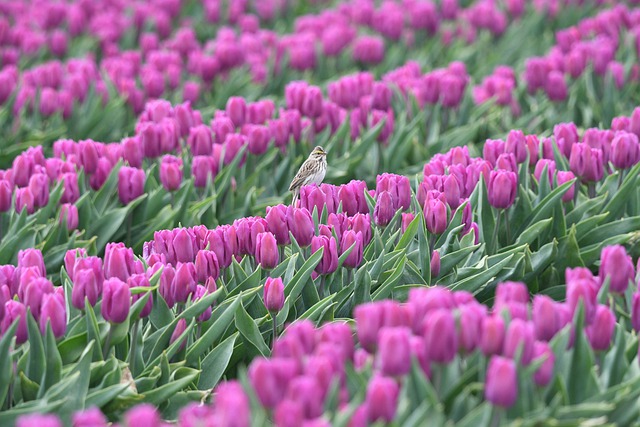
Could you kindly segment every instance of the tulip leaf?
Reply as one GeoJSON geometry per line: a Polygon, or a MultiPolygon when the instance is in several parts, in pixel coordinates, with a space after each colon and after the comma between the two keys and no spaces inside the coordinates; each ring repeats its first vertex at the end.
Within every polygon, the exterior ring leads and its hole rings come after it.
{"type": "Polygon", "coordinates": [[[197,301],[191,303],[183,312],[178,315],[177,319],[188,319],[200,316],[208,308],[213,306],[215,302],[220,296],[223,292],[223,289],[221,288],[212,293],[206,295],[201,298],[197,301]]]}
{"type": "MultiPolygon", "coordinates": [[[[0,339],[0,354],[3,355],[0,359],[0,402],[4,402],[5,400],[11,384],[13,380],[13,357],[11,357],[10,347],[14,339],[17,328],[20,320],[16,318],[4,333],[0,339]]],[[[2,412],[0,411],[0,417],[2,412]]]]}
{"type": "Polygon", "coordinates": [[[44,353],[46,360],[46,369],[43,373],[42,378],[40,381],[40,389],[38,392],[38,398],[42,398],[47,390],[60,381],[62,369],[62,361],[50,323],[47,323],[47,326],[44,343],[44,353]]]}
{"type": "Polygon", "coordinates": [[[86,231],[88,235],[97,236],[97,241],[96,246],[100,252],[105,247],[108,242],[113,241],[113,238],[119,233],[123,233],[123,224],[128,215],[130,215],[134,208],[140,204],[145,199],[146,195],[142,195],[125,206],[111,210],[105,214],[96,218],[96,220],[90,224],[86,231]]]}
{"type": "Polygon", "coordinates": [[[34,318],[29,312],[27,315],[27,323],[29,347],[28,356],[28,362],[25,374],[30,379],[33,381],[40,381],[47,369],[47,362],[42,335],[34,318]]]}
{"type": "Polygon", "coordinates": [[[206,390],[214,388],[226,370],[232,355],[234,349],[234,345],[239,334],[238,331],[227,338],[219,344],[202,360],[201,367],[202,372],[198,382],[198,388],[202,390],[206,390]]]}
{"type": "Polygon", "coordinates": [[[237,310],[235,318],[235,325],[238,330],[246,340],[260,352],[260,354],[266,357],[271,353],[255,321],[246,311],[243,304],[240,305],[237,310]]]}
{"type": "Polygon", "coordinates": [[[604,207],[602,212],[608,212],[607,221],[610,221],[623,215],[626,206],[629,200],[629,194],[631,194],[635,191],[637,191],[637,180],[640,173],[640,162],[630,169],[622,184],[618,190],[604,207]]]}
{"type": "Polygon", "coordinates": [[[153,404],[154,405],[160,405],[164,403],[178,392],[184,389],[196,379],[199,373],[200,372],[189,368],[180,368],[177,370],[185,370],[185,375],[159,387],[152,389],[144,394],[144,402],[153,404]]]}
{"type": "Polygon", "coordinates": [[[384,282],[374,293],[372,296],[372,301],[378,301],[388,297],[392,294],[395,287],[398,284],[403,272],[404,267],[407,260],[406,256],[402,256],[399,260],[394,269],[392,273],[384,282]]]}
{"type": "Polygon", "coordinates": [[[525,229],[529,227],[534,223],[542,219],[545,219],[553,216],[553,208],[556,203],[561,203],[561,199],[565,192],[577,181],[573,179],[557,187],[536,206],[514,235],[521,235],[525,229]]]}

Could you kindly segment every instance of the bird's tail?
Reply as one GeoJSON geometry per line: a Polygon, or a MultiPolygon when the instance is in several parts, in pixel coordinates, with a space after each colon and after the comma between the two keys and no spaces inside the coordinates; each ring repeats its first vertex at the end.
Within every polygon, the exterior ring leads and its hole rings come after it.
{"type": "Polygon", "coordinates": [[[294,190],[293,192],[293,196],[291,205],[292,207],[296,207],[297,202],[299,198],[299,190],[294,190]]]}

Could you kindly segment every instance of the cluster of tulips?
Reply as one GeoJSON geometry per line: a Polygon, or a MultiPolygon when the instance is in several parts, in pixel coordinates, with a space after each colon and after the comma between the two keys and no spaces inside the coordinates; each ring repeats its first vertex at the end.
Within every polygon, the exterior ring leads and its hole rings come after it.
{"type": "MultiPolygon", "coordinates": [[[[566,351],[577,352],[576,342],[586,340],[590,351],[605,356],[611,347],[615,333],[616,317],[611,307],[598,301],[614,300],[625,294],[630,284],[637,290],[633,261],[622,246],[609,246],[602,251],[599,273],[596,277],[586,268],[566,269],[566,302],[557,302],[547,296],[537,294],[532,300],[525,283],[505,282],[497,286],[493,308],[489,309],[466,291],[453,292],[443,287],[420,287],[410,290],[406,304],[388,300],[360,305],[354,311],[355,327],[339,320],[316,328],[310,321],[293,322],[275,343],[270,358],[256,358],[248,367],[248,382],[228,381],[217,386],[213,405],[192,404],[184,408],[178,416],[178,424],[185,427],[203,424],[248,426],[255,417],[268,416],[279,426],[327,425],[343,416],[348,417],[350,426],[365,426],[378,421],[387,423],[397,420],[398,413],[405,410],[398,402],[418,397],[407,392],[416,373],[427,381],[437,400],[444,399],[451,390],[452,373],[468,363],[480,365],[482,371],[473,374],[481,384],[483,399],[497,408],[510,409],[531,386],[547,391],[555,378],[563,375],[555,361],[566,351]],[[366,385],[366,393],[348,382],[359,374],[366,385]],[[252,404],[250,396],[255,396],[259,405],[252,404]]],[[[284,289],[281,278],[267,280],[264,290],[264,304],[271,313],[277,313],[284,305],[284,289]]],[[[145,419],[148,426],[164,426],[156,409],[146,404],[126,412],[123,425],[135,425],[135,420],[145,419]]],[[[92,408],[73,415],[73,426],[106,425],[107,421],[100,411],[92,408]]],[[[46,422],[59,426],[56,416],[33,415],[21,418],[17,425],[26,427],[46,422]]],[[[637,331],[640,326],[640,293],[634,292],[629,314],[632,326],[637,331]]]]}

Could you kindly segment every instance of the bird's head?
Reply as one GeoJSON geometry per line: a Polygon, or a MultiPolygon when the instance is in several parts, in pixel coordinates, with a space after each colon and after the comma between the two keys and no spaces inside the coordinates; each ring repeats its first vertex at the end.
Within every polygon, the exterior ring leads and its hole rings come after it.
{"type": "Polygon", "coordinates": [[[326,152],[321,146],[316,146],[313,150],[311,154],[312,156],[319,157],[325,157],[327,153],[326,152]]]}

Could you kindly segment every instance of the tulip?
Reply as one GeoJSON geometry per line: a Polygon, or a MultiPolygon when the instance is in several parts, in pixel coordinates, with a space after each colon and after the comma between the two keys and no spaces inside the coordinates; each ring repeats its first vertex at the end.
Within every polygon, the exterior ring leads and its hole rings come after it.
{"type": "Polygon", "coordinates": [[[372,233],[371,218],[369,214],[363,214],[359,213],[348,219],[349,226],[355,233],[362,232],[363,246],[367,246],[370,242],[372,237],[372,233]]]}
{"type": "Polygon", "coordinates": [[[279,245],[286,245],[290,243],[289,230],[287,222],[287,207],[284,205],[277,205],[275,206],[267,207],[267,211],[265,217],[269,231],[274,234],[276,240],[279,245]]]}
{"type": "Polygon", "coordinates": [[[118,278],[122,281],[126,281],[130,275],[136,272],[137,266],[132,249],[125,247],[123,243],[108,243],[105,249],[104,264],[104,274],[105,278],[118,278]]]}
{"type": "Polygon", "coordinates": [[[165,265],[163,267],[159,282],[158,292],[162,297],[165,301],[168,307],[171,308],[175,305],[175,302],[172,291],[172,284],[175,277],[175,269],[170,265],[165,265]]]}
{"type": "Polygon", "coordinates": [[[635,292],[633,295],[632,305],[631,318],[632,326],[635,331],[638,332],[640,331],[640,292],[635,292]]]}
{"type": "Polygon", "coordinates": [[[291,207],[289,207],[286,216],[288,228],[295,239],[299,246],[304,247],[309,246],[314,235],[314,222],[310,212],[306,209],[291,207]]]}
{"type": "Polygon", "coordinates": [[[610,156],[613,166],[619,169],[628,169],[634,166],[640,159],[640,144],[636,135],[632,133],[622,132],[617,132],[611,144],[611,151],[610,156]]]}
{"type": "Polygon", "coordinates": [[[0,212],[6,212],[10,210],[12,202],[12,198],[13,190],[12,185],[6,179],[0,179],[0,212]]]}
{"type": "Polygon", "coordinates": [[[543,387],[549,383],[553,375],[554,370],[555,356],[551,348],[547,342],[536,341],[534,345],[534,361],[541,358],[545,358],[541,365],[534,374],[534,381],[538,386],[543,387]]]}
{"type": "MultiPolygon", "coordinates": [[[[196,302],[198,301],[208,294],[215,292],[216,288],[215,281],[210,277],[207,281],[207,286],[197,285],[196,290],[194,294],[193,301],[196,302]]],[[[212,307],[208,306],[197,319],[198,322],[204,322],[208,321],[211,317],[212,313],[212,307]]]]}
{"type": "Polygon", "coordinates": [[[237,251],[237,237],[235,228],[229,225],[217,226],[216,229],[206,232],[205,240],[216,254],[221,269],[222,268],[227,268],[231,263],[232,257],[237,251]]]}
{"type": "Polygon", "coordinates": [[[101,313],[104,319],[112,323],[122,323],[127,319],[130,308],[131,293],[128,284],[117,278],[112,278],[104,281],[103,287],[101,313]]]}
{"type": "Polygon", "coordinates": [[[157,427],[161,426],[161,419],[156,407],[150,404],[138,404],[126,412],[123,417],[127,427],[140,426],[144,426],[157,427]]]}
{"type": "Polygon", "coordinates": [[[49,180],[47,175],[43,173],[36,173],[30,177],[29,182],[29,188],[34,197],[34,205],[37,207],[43,207],[47,205],[49,201],[49,180]]]}
{"type": "Polygon", "coordinates": [[[63,296],[55,293],[50,293],[43,296],[41,305],[39,322],[40,326],[40,330],[43,335],[46,333],[46,329],[48,322],[51,326],[52,332],[56,338],[61,338],[65,334],[67,325],[66,320],[66,308],[63,296]]]}
{"type": "Polygon", "coordinates": [[[160,166],[160,180],[164,188],[168,191],[174,191],[179,188],[183,178],[182,165],[182,160],[174,156],[167,155],[162,158],[160,166]]]}
{"type": "Polygon", "coordinates": [[[487,189],[489,202],[492,206],[498,209],[508,209],[514,203],[518,188],[518,180],[517,176],[514,172],[501,170],[491,172],[487,189]]]}
{"type": "Polygon", "coordinates": [[[18,268],[36,267],[38,271],[40,276],[46,276],[46,269],[44,261],[42,252],[38,249],[26,249],[24,250],[19,250],[18,255],[18,268]]]}
{"type": "Polygon", "coordinates": [[[482,321],[485,316],[486,311],[483,311],[477,303],[473,302],[460,306],[459,309],[459,319],[460,327],[458,331],[458,340],[460,344],[460,350],[469,353],[473,352],[479,344],[481,333],[482,321]]]}
{"type": "Polygon", "coordinates": [[[369,303],[357,306],[354,310],[354,318],[356,322],[357,335],[360,343],[367,351],[372,352],[376,349],[378,338],[378,332],[383,325],[384,317],[383,305],[380,303],[369,303]]]}
{"type": "Polygon", "coordinates": [[[609,290],[614,293],[623,294],[626,290],[630,282],[635,276],[634,266],[631,258],[627,253],[624,247],[619,245],[608,246],[603,248],[601,254],[601,262],[599,272],[600,283],[604,283],[607,276],[610,280],[610,285],[609,290]]]}
{"type": "Polygon", "coordinates": [[[548,183],[553,186],[553,177],[556,171],[556,166],[555,161],[547,159],[540,159],[536,164],[534,172],[534,176],[539,183],[542,177],[545,166],[547,169],[548,183]]]}
{"type": "Polygon", "coordinates": [[[529,292],[526,284],[519,282],[504,282],[497,285],[496,291],[495,304],[498,305],[508,302],[529,303],[529,292]]]}
{"type": "Polygon", "coordinates": [[[318,236],[313,236],[311,243],[311,253],[315,253],[323,246],[324,250],[322,258],[315,269],[316,273],[323,275],[330,274],[337,270],[338,262],[338,258],[337,243],[335,238],[322,235],[318,236]]]}
{"type": "Polygon", "coordinates": [[[72,305],[79,310],[85,310],[85,298],[91,306],[95,306],[96,303],[100,294],[99,282],[93,269],[81,269],[73,271],[73,283],[71,299],[72,299],[72,305]]]}
{"type": "Polygon", "coordinates": [[[430,314],[424,319],[423,328],[423,335],[427,348],[427,356],[429,360],[439,363],[448,363],[452,361],[458,349],[458,340],[456,330],[455,320],[451,311],[446,309],[437,309],[429,313],[430,314]]]}
{"type": "Polygon", "coordinates": [[[191,153],[195,156],[207,156],[212,154],[213,146],[213,142],[212,129],[208,126],[202,124],[189,129],[189,134],[187,139],[187,143],[191,149],[191,153]]]}
{"type": "Polygon", "coordinates": [[[615,316],[609,307],[604,305],[597,305],[593,321],[586,329],[587,335],[592,348],[597,351],[602,351],[606,350],[610,347],[614,332],[615,332],[616,320],[615,316]]]}
{"type": "Polygon", "coordinates": [[[503,318],[499,314],[494,314],[484,318],[482,321],[481,335],[480,342],[480,347],[483,354],[488,357],[489,356],[502,353],[505,333],[505,327],[503,318]]]}
{"type": "Polygon", "coordinates": [[[441,264],[440,263],[440,255],[438,251],[434,250],[431,254],[430,266],[431,276],[432,278],[436,278],[439,277],[441,264]]]}
{"type": "Polygon", "coordinates": [[[429,199],[425,202],[424,209],[424,215],[428,232],[435,234],[442,234],[446,229],[448,222],[448,214],[446,205],[440,199],[429,199]]]}
{"type": "Polygon", "coordinates": [[[31,312],[36,321],[40,319],[40,313],[43,299],[46,294],[51,294],[55,291],[53,285],[50,281],[43,277],[36,277],[24,282],[21,281],[21,286],[19,291],[19,295],[22,301],[31,312]]]}
{"type": "Polygon", "coordinates": [[[382,374],[388,376],[397,376],[406,374],[410,371],[411,365],[411,353],[410,342],[411,330],[405,327],[386,327],[381,329],[378,334],[378,348],[377,355],[378,361],[382,374]]]}
{"type": "Polygon", "coordinates": [[[262,405],[268,408],[274,408],[282,401],[291,380],[296,374],[297,370],[296,363],[291,359],[276,358],[272,359],[256,358],[250,365],[248,374],[250,382],[258,397],[262,405]]]}
{"type": "Polygon", "coordinates": [[[226,111],[227,115],[231,120],[235,127],[239,128],[245,123],[246,107],[246,102],[244,98],[235,96],[229,98],[226,105],[226,111]]]}
{"type": "Polygon", "coordinates": [[[462,195],[461,188],[457,178],[453,175],[448,175],[445,179],[443,183],[443,187],[444,193],[447,203],[452,209],[456,209],[460,204],[460,200],[462,195]]]}
{"type": "Polygon", "coordinates": [[[592,320],[595,312],[597,301],[597,291],[591,281],[583,279],[578,279],[576,280],[568,281],[566,285],[567,289],[566,294],[567,303],[572,317],[577,309],[579,303],[582,302],[584,310],[586,323],[589,324],[592,320]]]}
{"type": "Polygon", "coordinates": [[[264,269],[271,269],[276,267],[279,262],[279,253],[277,243],[274,235],[269,232],[265,232],[257,234],[256,239],[255,260],[264,269]]]}
{"type": "Polygon", "coordinates": [[[172,231],[171,245],[177,262],[193,262],[194,260],[196,246],[193,234],[189,232],[186,228],[179,228],[172,231]]]}
{"type": "Polygon", "coordinates": [[[403,212],[401,221],[402,225],[403,226],[401,226],[403,234],[407,229],[411,222],[414,220],[415,216],[413,213],[404,213],[403,212]]]}
{"type": "Polygon", "coordinates": [[[121,202],[125,205],[143,194],[146,177],[145,172],[141,169],[124,166],[119,170],[118,177],[118,195],[121,202]]]}
{"type": "MultiPolygon", "coordinates": [[[[131,290],[131,288],[150,288],[151,286],[147,274],[141,273],[143,274],[135,274],[130,276],[127,281],[127,284],[131,290]]],[[[144,318],[150,315],[153,306],[153,298],[150,296],[141,311],[139,315],[140,318],[144,318]]],[[[137,301],[145,296],[145,293],[140,293],[138,294],[132,295],[131,304],[132,305],[137,301]]]]}
{"type": "Polygon", "coordinates": [[[77,229],[79,220],[78,217],[78,210],[76,206],[72,204],[62,204],[61,208],[59,220],[60,224],[64,224],[69,231],[77,229]]]}
{"type": "Polygon", "coordinates": [[[491,356],[487,370],[484,394],[486,399],[494,405],[506,408],[510,407],[516,402],[518,395],[518,380],[515,362],[510,359],[498,356],[491,356]]]}
{"type": "Polygon", "coordinates": [[[23,415],[17,418],[16,427],[62,427],[63,425],[58,416],[54,414],[31,414],[27,415],[23,415]]]}
{"type": "Polygon", "coordinates": [[[349,252],[348,256],[344,259],[343,266],[347,268],[357,268],[362,263],[364,246],[362,232],[356,232],[352,230],[348,230],[343,233],[342,238],[340,243],[341,255],[353,246],[353,249],[349,252]]]}
{"type": "Polygon", "coordinates": [[[366,397],[366,403],[368,411],[368,418],[369,422],[374,422],[380,420],[385,423],[390,423],[395,417],[397,409],[399,390],[398,384],[392,378],[376,376],[368,382],[366,397]]]}
{"type": "Polygon", "coordinates": [[[265,283],[263,297],[265,306],[269,312],[273,313],[277,313],[283,308],[285,300],[284,290],[284,286],[283,282],[281,278],[272,278],[268,277],[265,283]]]}
{"type": "Polygon", "coordinates": [[[209,278],[213,278],[214,281],[218,279],[220,271],[218,259],[215,252],[211,250],[201,250],[197,252],[195,260],[195,269],[198,283],[206,283],[209,278]]]}
{"type": "Polygon", "coordinates": [[[209,179],[214,177],[215,173],[214,172],[215,168],[213,162],[213,158],[209,156],[194,156],[192,162],[192,168],[191,172],[194,179],[194,186],[197,188],[205,188],[209,179]]]}
{"type": "Polygon", "coordinates": [[[322,394],[317,380],[310,376],[300,376],[295,378],[289,383],[288,390],[286,394],[286,398],[299,404],[302,408],[305,419],[313,419],[319,417],[323,411],[323,403],[322,394]]]}
{"type": "MultiPolygon", "coordinates": [[[[572,172],[568,171],[567,172],[563,171],[558,171],[556,179],[557,179],[557,185],[561,185],[572,180],[576,178],[572,172]]],[[[568,202],[574,199],[575,193],[575,184],[574,182],[564,194],[562,198],[563,202],[568,202]]]]}
{"type": "MultiPolygon", "coordinates": [[[[169,341],[170,345],[176,342],[183,334],[186,330],[187,324],[185,319],[180,319],[177,323],[169,341]]],[[[178,351],[182,350],[186,346],[187,340],[186,335],[182,340],[178,351]]]]}
{"type": "Polygon", "coordinates": [[[190,262],[178,262],[175,272],[175,275],[171,284],[171,293],[173,301],[177,303],[184,303],[188,300],[189,296],[195,292],[197,285],[196,271],[194,263],[190,262]]]}
{"type": "Polygon", "coordinates": [[[216,394],[216,406],[217,418],[221,425],[242,427],[250,425],[250,408],[249,399],[238,381],[227,381],[218,385],[214,391],[216,394]]]}
{"type": "Polygon", "coordinates": [[[124,161],[131,167],[136,168],[141,168],[144,154],[142,143],[141,145],[140,137],[134,136],[132,137],[124,138],[121,143],[122,149],[122,156],[124,161]]]}
{"type": "MultiPolygon", "coordinates": [[[[275,409],[274,416],[275,425],[279,427],[296,427],[304,424],[304,417],[303,410],[300,404],[291,400],[285,399],[280,402],[275,409]]],[[[263,403],[263,405],[268,406],[263,403]]]]}
{"type": "Polygon", "coordinates": [[[75,203],[78,199],[80,195],[80,192],[78,184],[78,177],[76,173],[62,173],[63,189],[64,187],[63,193],[60,199],[61,203],[75,203]]]}
{"type": "Polygon", "coordinates": [[[15,196],[15,208],[17,213],[21,213],[25,208],[29,216],[35,212],[35,198],[29,187],[16,189],[15,196]]]}
{"type": "Polygon", "coordinates": [[[516,353],[520,348],[520,360],[524,366],[530,363],[533,356],[534,333],[533,326],[528,322],[518,318],[511,320],[505,336],[503,355],[512,359],[516,357],[516,353]]]}
{"type": "Polygon", "coordinates": [[[17,318],[18,320],[18,326],[16,332],[16,344],[19,345],[27,341],[28,335],[27,325],[26,308],[23,303],[14,300],[10,300],[5,303],[5,315],[2,321],[1,328],[3,335],[17,318]]]}
{"type": "Polygon", "coordinates": [[[93,406],[93,407],[74,413],[72,417],[72,427],[107,427],[107,419],[99,408],[93,406]]]}
{"type": "Polygon", "coordinates": [[[514,154],[517,163],[520,164],[526,161],[528,151],[527,150],[527,145],[524,133],[520,130],[511,130],[508,135],[505,146],[505,152],[514,154]]]}
{"type": "Polygon", "coordinates": [[[549,297],[544,295],[536,295],[533,300],[533,321],[536,339],[546,341],[550,341],[559,330],[560,318],[559,320],[556,307],[556,303],[549,297]]]}
{"type": "Polygon", "coordinates": [[[376,205],[374,211],[374,218],[377,225],[383,227],[389,224],[394,215],[395,211],[393,205],[391,193],[384,191],[378,194],[376,205]]]}
{"type": "Polygon", "coordinates": [[[571,147],[571,151],[569,159],[570,168],[572,172],[586,182],[593,182],[600,181],[603,176],[603,154],[602,150],[592,148],[583,143],[576,143],[571,147]]]}

